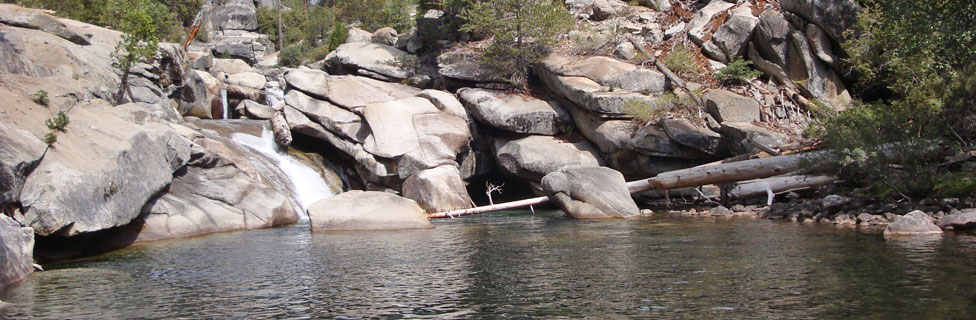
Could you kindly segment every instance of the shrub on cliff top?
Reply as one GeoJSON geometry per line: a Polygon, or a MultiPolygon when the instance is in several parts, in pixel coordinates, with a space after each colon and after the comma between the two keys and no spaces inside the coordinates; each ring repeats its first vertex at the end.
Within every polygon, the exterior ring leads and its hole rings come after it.
{"type": "Polygon", "coordinates": [[[474,33],[492,37],[492,42],[483,52],[482,63],[511,79],[513,84],[519,86],[524,85],[531,65],[539,62],[548,55],[556,40],[556,36],[571,27],[574,21],[562,3],[549,0],[489,0],[474,3],[462,10],[462,16],[467,22],[461,27],[461,31],[474,33]]]}

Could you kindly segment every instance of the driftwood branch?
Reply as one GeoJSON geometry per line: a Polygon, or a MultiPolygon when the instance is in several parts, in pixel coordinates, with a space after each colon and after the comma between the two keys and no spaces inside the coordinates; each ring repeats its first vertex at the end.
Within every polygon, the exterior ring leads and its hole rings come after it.
{"type": "Polygon", "coordinates": [[[479,207],[427,214],[427,218],[452,218],[489,212],[512,209],[543,204],[548,202],[549,198],[544,196],[511,202],[479,207]]]}
{"type": "Polygon", "coordinates": [[[686,91],[692,98],[699,107],[704,107],[704,102],[693,91],[689,89],[683,81],[666,66],[657,59],[640,43],[634,39],[630,39],[631,43],[652,61],[656,68],[660,71],[675,85],[686,91]]]}

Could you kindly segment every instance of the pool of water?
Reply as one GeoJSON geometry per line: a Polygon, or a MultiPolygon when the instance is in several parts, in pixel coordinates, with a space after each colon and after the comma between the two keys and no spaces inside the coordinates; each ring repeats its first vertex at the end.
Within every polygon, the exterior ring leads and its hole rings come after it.
{"type": "Polygon", "coordinates": [[[302,226],[232,233],[153,243],[48,268],[13,287],[0,288],[0,318],[452,318],[718,318],[976,318],[976,235],[950,234],[933,240],[885,241],[881,236],[826,226],[749,219],[717,220],[698,218],[656,217],[631,220],[581,221],[566,219],[556,212],[510,212],[436,221],[437,229],[407,231],[310,233],[302,226]]]}

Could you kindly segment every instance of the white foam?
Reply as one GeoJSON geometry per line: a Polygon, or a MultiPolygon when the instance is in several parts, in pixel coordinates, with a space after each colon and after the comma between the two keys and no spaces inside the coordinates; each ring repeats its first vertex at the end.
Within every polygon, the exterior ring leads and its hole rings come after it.
{"type": "Polygon", "coordinates": [[[243,133],[232,133],[231,139],[258,151],[272,159],[286,176],[294,191],[296,200],[301,207],[302,219],[307,220],[307,208],[319,200],[328,198],[334,195],[330,187],[317,171],[290,155],[276,144],[270,126],[265,125],[261,137],[243,133]]]}

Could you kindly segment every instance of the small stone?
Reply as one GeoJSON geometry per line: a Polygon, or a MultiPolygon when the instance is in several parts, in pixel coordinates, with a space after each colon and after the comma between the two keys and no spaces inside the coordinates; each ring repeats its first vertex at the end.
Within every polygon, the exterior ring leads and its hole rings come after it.
{"type": "Polygon", "coordinates": [[[734,213],[731,210],[723,206],[719,206],[710,210],[709,214],[713,216],[730,216],[734,213]]]}
{"type": "Polygon", "coordinates": [[[623,42],[616,46],[615,51],[616,54],[624,59],[629,60],[633,59],[637,56],[636,50],[634,46],[631,42],[627,41],[628,42],[623,42]]]}

